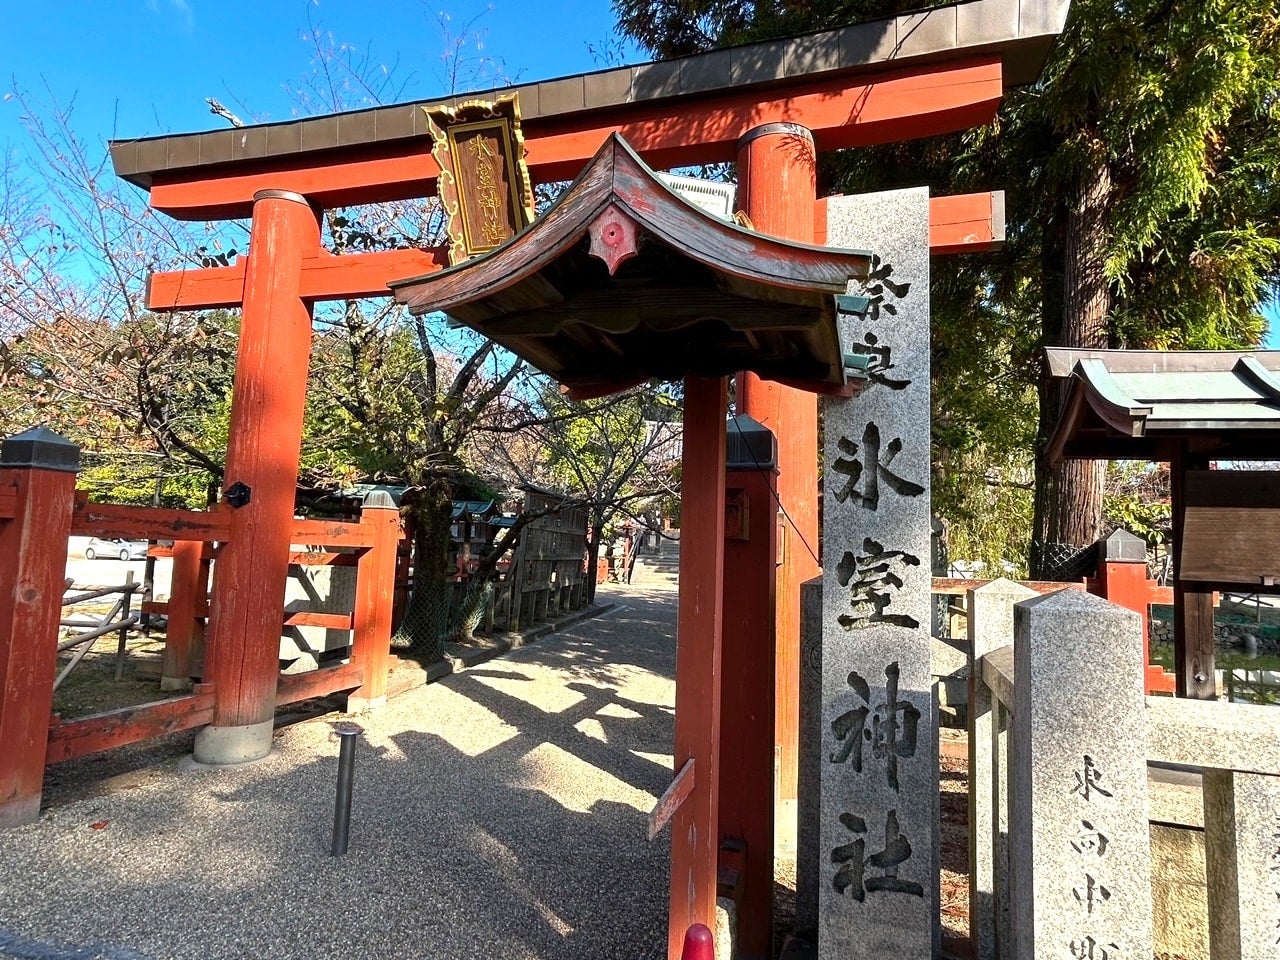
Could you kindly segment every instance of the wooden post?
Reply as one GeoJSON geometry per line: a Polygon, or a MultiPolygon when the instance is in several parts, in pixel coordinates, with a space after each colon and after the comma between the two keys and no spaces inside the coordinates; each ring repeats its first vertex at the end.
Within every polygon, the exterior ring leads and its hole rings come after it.
{"type": "MultiPolygon", "coordinates": [[[[777,570],[776,610],[775,741],[778,752],[778,790],[781,800],[796,800],[798,771],[800,585],[822,572],[816,558],[818,543],[818,461],[816,396],[744,373],[737,377],[738,409],[771,430],[780,439],[777,490],[784,517],[780,565],[777,570]]],[[[813,243],[816,189],[816,159],[812,132],[795,123],[767,123],[748,132],[738,142],[739,204],[760,232],[785,239],[813,243]]]]}
{"type": "Polygon", "coordinates": [[[207,606],[208,564],[203,561],[204,541],[177,540],[173,545],[170,593],[167,611],[168,623],[162,664],[161,689],[170,692],[190,689],[194,664],[193,657],[198,641],[202,641],[204,625],[201,614],[207,606]]]}
{"type": "Polygon", "coordinates": [[[719,833],[717,821],[718,805],[723,563],[724,559],[724,483],[727,389],[725,378],[686,377],[682,489],[682,525],[676,666],[676,696],[673,774],[694,758],[697,770],[696,785],[673,817],[671,833],[672,855],[668,947],[668,960],[680,958],[685,932],[696,922],[715,928],[719,833]]]}
{"type": "Polygon", "coordinates": [[[1178,450],[1171,463],[1171,502],[1173,518],[1174,568],[1174,647],[1177,696],[1196,699],[1216,700],[1213,592],[1193,583],[1184,582],[1181,577],[1182,553],[1186,508],[1186,474],[1188,470],[1207,469],[1208,459],[1206,455],[1189,453],[1184,447],[1178,450]]]}
{"type": "Polygon", "coordinates": [[[401,536],[400,513],[390,495],[383,491],[374,491],[366,496],[360,521],[374,530],[374,544],[358,559],[351,660],[362,664],[364,669],[363,685],[348,696],[347,712],[372,709],[385,705],[392,629],[392,614],[398,550],[401,536]]]}
{"type": "Polygon", "coordinates": [[[742,841],[745,848],[734,954],[742,960],[771,957],[774,874],[775,682],[774,600],[777,547],[776,498],[776,444],[771,433],[745,415],[729,421],[730,458],[726,465],[728,486],[724,565],[731,573],[724,583],[724,645],[722,657],[721,715],[722,719],[719,824],[721,838],[742,841]]]}
{"type": "Polygon", "coordinates": [[[318,214],[300,194],[265,189],[256,195],[244,287],[242,319],[230,425],[224,498],[233,505],[230,534],[215,566],[204,680],[215,684],[215,721],[196,735],[195,758],[211,765],[242,762],[264,757],[270,751],[275,705],[282,609],[287,575],[311,339],[311,304],[299,294],[302,260],[320,249],[318,214]]]}
{"type": "Polygon", "coordinates": [[[38,817],[49,733],[57,655],[56,650],[79,454],[77,447],[51,430],[37,428],[5,440],[0,451],[0,746],[0,828],[32,822],[38,817]]]}

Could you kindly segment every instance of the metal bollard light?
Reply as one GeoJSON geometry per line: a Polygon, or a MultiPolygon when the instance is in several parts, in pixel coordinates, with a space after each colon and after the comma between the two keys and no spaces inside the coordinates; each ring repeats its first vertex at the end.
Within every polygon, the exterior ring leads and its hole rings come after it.
{"type": "Polygon", "coordinates": [[[340,746],[331,855],[338,856],[347,853],[348,846],[353,787],[356,736],[362,732],[362,728],[357,724],[349,722],[342,722],[333,725],[334,731],[340,739],[340,746]]]}

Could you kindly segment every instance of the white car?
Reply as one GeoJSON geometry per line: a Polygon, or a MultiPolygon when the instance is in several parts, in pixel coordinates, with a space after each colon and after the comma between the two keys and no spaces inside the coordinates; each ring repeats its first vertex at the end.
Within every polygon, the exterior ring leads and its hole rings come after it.
{"type": "Polygon", "coordinates": [[[149,546],[148,541],[96,538],[90,539],[84,550],[85,559],[92,560],[99,558],[116,558],[122,561],[146,558],[149,546]]]}

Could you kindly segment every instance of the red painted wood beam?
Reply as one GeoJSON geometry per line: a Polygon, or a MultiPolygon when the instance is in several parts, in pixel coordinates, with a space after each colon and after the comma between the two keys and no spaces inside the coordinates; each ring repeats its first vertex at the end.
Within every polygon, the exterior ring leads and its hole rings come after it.
{"type": "MultiPolygon", "coordinates": [[[[930,253],[936,255],[981,252],[998,248],[1005,240],[1004,199],[1003,190],[983,193],[930,197],[930,253]]],[[[815,207],[814,242],[820,245],[827,244],[827,203],[830,198],[819,198],[815,207]]]]}
{"type": "Polygon", "coordinates": [[[930,252],[935,255],[980,252],[995,249],[1002,245],[1005,237],[1004,208],[1004,191],[935,197],[930,199],[930,252]]]}
{"type": "Polygon", "coordinates": [[[47,763],[52,764],[195,727],[209,722],[214,712],[214,697],[210,686],[198,685],[192,695],[121,708],[65,722],[59,720],[47,728],[47,763]]]}
{"type": "MultiPolygon", "coordinates": [[[[255,204],[234,387],[225,476],[228,487],[238,483],[248,488],[248,500],[229,511],[230,531],[214,569],[204,677],[215,685],[216,708],[212,724],[196,734],[196,760],[217,764],[256,759],[269,752],[277,689],[281,609],[287,578],[291,539],[296,528],[313,529],[332,525],[293,519],[312,331],[310,305],[300,297],[301,261],[320,246],[318,213],[298,195],[274,191],[262,194],[255,204]]],[[[326,543],[322,535],[301,542],[326,543]]]]}
{"type": "Polygon", "coordinates": [[[362,553],[358,562],[355,603],[352,620],[353,637],[352,660],[364,665],[363,685],[348,698],[348,712],[375,708],[385,703],[390,662],[390,646],[393,627],[392,619],[398,550],[403,532],[399,510],[388,496],[386,505],[367,505],[363,508],[361,525],[370,528],[374,536],[373,546],[362,553]]]}
{"type": "Polygon", "coordinates": [[[71,534],[106,538],[147,539],[172,538],[178,540],[226,541],[231,529],[229,507],[221,505],[209,511],[197,511],[103,503],[76,503],[71,522],[71,534]]]}
{"type": "Polygon", "coordinates": [[[183,690],[189,687],[197,650],[203,651],[204,619],[207,615],[207,599],[210,565],[204,558],[204,542],[180,540],[175,542],[172,551],[170,598],[167,607],[168,624],[162,662],[161,689],[165,691],[183,690]]]}
{"type": "MultiPolygon", "coordinates": [[[[796,729],[790,715],[784,713],[778,693],[789,682],[792,702],[798,704],[794,691],[799,683],[799,642],[775,644],[775,593],[785,581],[778,566],[777,471],[754,468],[729,470],[726,480],[745,510],[739,536],[725,540],[725,568],[734,572],[725,582],[724,632],[732,640],[725,644],[722,656],[721,759],[719,836],[741,840],[746,847],[741,868],[742,885],[737,917],[736,956],[744,959],[772,957],[775,812],[775,743],[779,749],[779,768],[788,751],[794,759],[797,744],[796,729]],[[794,677],[780,674],[794,655],[794,677]]],[[[783,834],[795,830],[784,825],[783,834]]]]}
{"type": "Polygon", "coordinates": [[[714,926],[717,889],[720,722],[721,705],[722,593],[724,562],[725,453],[727,382],[724,378],[686,377],[682,493],[684,499],[678,616],[674,750],[674,770],[682,770],[690,759],[696,760],[697,777],[687,799],[678,808],[671,823],[671,876],[668,947],[668,960],[679,959],[685,932],[694,922],[714,926]]]}
{"type": "MultiPolygon", "coordinates": [[[[306,298],[314,302],[390,295],[386,287],[390,279],[431,273],[449,265],[444,247],[421,250],[402,250],[334,256],[325,252],[303,259],[301,289],[306,298]]],[[[1004,239],[1003,193],[995,192],[931,198],[930,209],[931,253],[938,254],[977,252],[996,248],[1004,239]]],[[[243,257],[231,266],[154,273],[149,281],[147,308],[154,310],[232,308],[242,303],[245,263],[243,257]]],[[[817,244],[826,243],[826,197],[817,201],[814,233],[817,244]]]]}
{"type": "MultiPolygon", "coordinates": [[[[734,160],[737,141],[744,133],[764,123],[788,120],[814,131],[819,150],[839,149],[944,134],[983,124],[993,118],[1002,96],[1002,62],[997,55],[950,65],[925,65],[850,78],[817,78],[790,86],[762,99],[757,92],[717,96],[677,105],[632,104],[572,115],[528,120],[524,128],[530,174],[539,182],[573,179],[610,132],[618,131],[656,168],[734,160]]],[[[439,169],[429,154],[429,137],[357,148],[288,156],[276,160],[226,164],[221,174],[206,167],[156,174],[150,193],[151,206],[181,220],[214,220],[249,216],[254,194],[262,189],[286,189],[303,194],[323,208],[415,198],[429,194],[439,169]]]]}
{"type": "Polygon", "coordinates": [[[279,674],[275,701],[276,705],[283,705],[359,688],[363,682],[365,669],[363,663],[351,662],[334,666],[328,666],[298,674],[279,674]]]}
{"type": "MultiPolygon", "coordinates": [[[[409,249],[335,256],[324,250],[303,260],[299,295],[312,302],[370,297],[389,296],[387,284],[390,280],[434,272],[448,266],[447,251],[442,248],[409,249]]],[[[246,259],[240,257],[232,266],[153,273],[148,284],[147,305],[151,310],[204,309],[238,306],[242,302],[246,259]]]]}

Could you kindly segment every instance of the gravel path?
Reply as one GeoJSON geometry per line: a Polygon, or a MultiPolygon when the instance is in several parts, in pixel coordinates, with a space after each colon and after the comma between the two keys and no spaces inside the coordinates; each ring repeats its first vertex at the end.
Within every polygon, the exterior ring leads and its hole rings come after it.
{"type": "MultiPolygon", "coordinates": [[[[644,841],[645,816],[671,777],[675,591],[655,585],[610,589],[619,608],[467,671],[394,699],[384,710],[360,719],[350,851],[344,858],[329,857],[337,747],[328,716],[279,730],[276,749],[266,761],[235,770],[191,770],[175,758],[155,762],[97,792],[52,787],[52,805],[37,824],[0,834],[0,957],[52,960],[211,958],[486,958],[648,958],[665,954],[668,840],[644,841]]],[[[67,770],[58,782],[84,779],[67,770]]]]}

